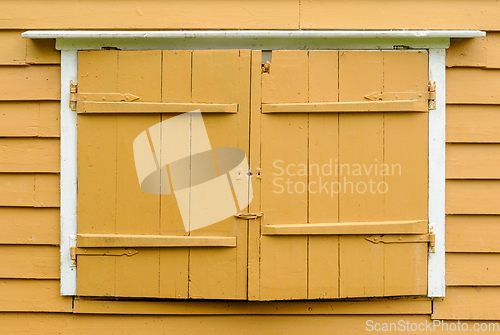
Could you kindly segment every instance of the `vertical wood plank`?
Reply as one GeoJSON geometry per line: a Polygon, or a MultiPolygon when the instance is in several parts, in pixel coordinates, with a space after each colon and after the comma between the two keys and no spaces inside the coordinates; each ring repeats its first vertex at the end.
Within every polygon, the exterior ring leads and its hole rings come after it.
{"type": "MultiPolygon", "coordinates": [[[[262,210],[265,214],[262,224],[307,223],[307,189],[308,137],[308,115],[262,115],[261,133],[262,185],[262,210]],[[302,165],[303,173],[297,172],[302,165]],[[276,166],[286,169],[280,171],[276,166]],[[286,171],[288,165],[291,169],[286,171]]],[[[262,236],[261,241],[260,294],[261,300],[286,299],[307,299],[307,236],[262,236]]],[[[262,74],[262,102],[306,102],[308,98],[308,58],[307,51],[274,51],[270,73],[262,74]]]]}
{"type": "MultiPolygon", "coordinates": [[[[178,51],[164,50],[162,62],[162,101],[167,103],[172,102],[191,103],[191,51],[178,51]]],[[[188,270],[189,248],[163,248],[159,250],[160,262],[160,292],[159,294],[161,298],[188,298],[188,270]]],[[[161,194],[160,229],[160,234],[171,235],[188,235],[184,228],[180,212],[174,194],[161,194]]],[[[163,114],[162,121],[169,119],[173,115],[163,114]]],[[[163,143],[167,145],[172,145],[172,143],[163,143]]],[[[160,161],[160,166],[165,165],[160,161]]]]}
{"type": "MultiPolygon", "coordinates": [[[[338,160],[338,113],[309,114],[309,144],[308,175],[308,197],[308,223],[338,222],[338,194],[333,192],[330,187],[322,188],[326,183],[328,187],[333,182],[338,182],[338,176],[330,174],[329,168],[330,164],[336,164],[338,160]]],[[[309,236],[308,265],[308,299],[338,298],[338,278],[339,274],[338,245],[338,236],[309,236]]],[[[309,102],[327,102],[338,101],[338,51],[309,51],[309,102]]]]}
{"type": "MultiPolygon", "coordinates": [[[[374,168],[383,162],[383,134],[384,130],[383,115],[366,113],[361,115],[339,114],[339,162],[338,169],[340,186],[339,207],[339,222],[376,221],[384,219],[383,205],[384,195],[373,191],[369,188],[383,181],[381,176],[375,174],[374,168]],[[364,165],[370,170],[366,171],[364,165]]],[[[341,236],[339,240],[340,248],[340,297],[370,296],[382,296],[384,292],[384,246],[372,244],[365,240],[365,236],[341,236]]],[[[383,56],[381,52],[344,51],[339,53],[339,101],[365,101],[364,97],[370,93],[383,91],[383,56]]]]}
{"type": "MultiPolygon", "coordinates": [[[[143,192],[138,184],[133,153],[133,141],[144,130],[161,121],[161,115],[119,115],[117,119],[116,148],[116,187],[117,191],[116,220],[116,234],[159,234],[160,220],[160,196],[143,192]]],[[[138,95],[141,101],[161,102],[161,51],[119,51],[118,56],[118,92],[123,93],[130,93],[138,95]]],[[[159,291],[159,248],[154,248],[140,249],[138,254],[131,257],[116,257],[116,296],[158,297],[159,291]]]]}

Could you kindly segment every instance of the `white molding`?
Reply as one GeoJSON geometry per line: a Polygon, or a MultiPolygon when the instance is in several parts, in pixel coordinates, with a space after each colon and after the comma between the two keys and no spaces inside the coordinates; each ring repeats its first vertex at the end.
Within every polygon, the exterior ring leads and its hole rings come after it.
{"type": "Polygon", "coordinates": [[[22,34],[24,38],[75,38],[79,39],[88,38],[94,39],[105,38],[178,38],[182,39],[189,38],[293,38],[386,38],[415,38],[419,39],[428,38],[462,38],[485,37],[485,32],[474,30],[191,30],[169,31],[62,31],[28,31],[22,34]]]}
{"type": "Polygon", "coordinates": [[[77,232],[77,119],[76,112],[72,111],[70,107],[70,81],[77,82],[77,51],[61,51],[61,161],[60,194],[61,198],[60,209],[60,243],[61,295],[76,295],[76,269],[70,255],[70,247],[75,246],[75,241],[74,237],[77,232]]]}
{"type": "Polygon", "coordinates": [[[436,110],[429,110],[429,154],[428,158],[429,178],[428,214],[429,226],[429,231],[435,234],[435,253],[429,253],[428,264],[428,297],[444,297],[446,285],[445,282],[445,129],[446,123],[445,112],[446,102],[445,53],[445,49],[429,49],[429,80],[436,83],[436,110]]]}

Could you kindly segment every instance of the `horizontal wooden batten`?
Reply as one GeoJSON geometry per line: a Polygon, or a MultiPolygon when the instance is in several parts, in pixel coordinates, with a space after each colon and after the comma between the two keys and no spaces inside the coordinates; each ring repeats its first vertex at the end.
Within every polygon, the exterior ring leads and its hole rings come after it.
{"type": "Polygon", "coordinates": [[[375,222],[328,223],[294,224],[266,225],[262,226],[262,235],[334,235],[355,234],[359,235],[368,234],[423,234],[427,232],[428,228],[428,222],[424,220],[416,220],[414,221],[397,221],[375,222]]]}
{"type": "Polygon", "coordinates": [[[193,103],[164,103],[142,102],[92,102],[86,101],[77,103],[77,113],[81,114],[108,113],[181,113],[193,111],[198,109],[203,113],[237,113],[238,109],[238,104],[215,104],[193,103]]]}
{"type": "Polygon", "coordinates": [[[212,236],[178,236],[156,235],[129,235],[107,234],[77,234],[77,246],[81,248],[86,248],[99,247],[103,248],[116,247],[236,247],[236,237],[212,236]]]}
{"type": "Polygon", "coordinates": [[[293,103],[271,104],[262,104],[262,113],[323,113],[327,112],[338,113],[361,112],[427,112],[429,108],[426,100],[419,101],[413,100],[398,100],[394,101],[372,101],[350,102],[337,102],[315,103],[293,103]]]}

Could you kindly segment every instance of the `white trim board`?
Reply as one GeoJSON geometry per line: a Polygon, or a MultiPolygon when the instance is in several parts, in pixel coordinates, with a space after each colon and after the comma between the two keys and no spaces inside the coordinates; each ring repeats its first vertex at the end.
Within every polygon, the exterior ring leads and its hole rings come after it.
{"type": "Polygon", "coordinates": [[[48,38],[57,40],[56,48],[62,51],[61,56],[61,295],[76,295],[76,271],[68,250],[74,243],[74,237],[77,232],[76,206],[77,202],[77,132],[76,113],[69,108],[70,93],[69,88],[71,79],[76,84],[77,76],[77,50],[99,50],[104,47],[114,47],[125,50],[170,49],[221,49],[235,48],[273,50],[282,49],[328,49],[391,50],[398,46],[419,49],[429,49],[429,79],[436,82],[436,109],[429,111],[429,228],[436,236],[435,253],[430,253],[428,263],[428,297],[444,297],[445,293],[445,117],[445,49],[449,47],[449,38],[461,38],[484,37],[486,33],[479,31],[158,31],[150,32],[128,31],[29,31],[22,34],[26,38],[48,38]]]}

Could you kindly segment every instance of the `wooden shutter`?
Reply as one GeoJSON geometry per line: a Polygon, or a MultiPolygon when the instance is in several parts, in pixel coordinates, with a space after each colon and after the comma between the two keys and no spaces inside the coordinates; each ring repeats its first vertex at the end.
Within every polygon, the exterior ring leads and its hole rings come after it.
{"type": "MultiPolygon", "coordinates": [[[[89,296],[230,299],[245,299],[247,295],[247,229],[246,222],[232,217],[207,227],[187,232],[184,228],[175,197],[171,194],[149,194],[142,191],[138,182],[134,164],[133,141],[141,132],[158,123],[181,113],[199,109],[203,112],[203,117],[212,148],[219,147],[237,147],[249,154],[250,52],[245,50],[203,51],[109,51],[83,51],[78,53],[78,91],[76,95],[78,118],[78,230],[76,254],[77,262],[77,295],[89,296]]],[[[150,140],[160,142],[157,137],[150,140]]]]}
{"type": "Polygon", "coordinates": [[[260,69],[260,52],[253,53],[252,84],[251,159],[252,169],[261,168],[260,177],[253,188],[261,191],[250,206],[251,211],[262,211],[264,215],[260,222],[260,229],[251,227],[249,243],[249,299],[258,300],[339,298],[414,295],[425,295],[427,290],[427,243],[381,243],[423,240],[427,240],[428,114],[428,54],[424,51],[273,51],[271,61],[260,69]],[[331,192],[332,182],[350,189],[331,192]],[[371,186],[380,190],[364,190],[371,186]],[[331,176],[328,165],[334,170],[331,176]],[[387,166],[389,171],[381,172],[387,166]]]}

